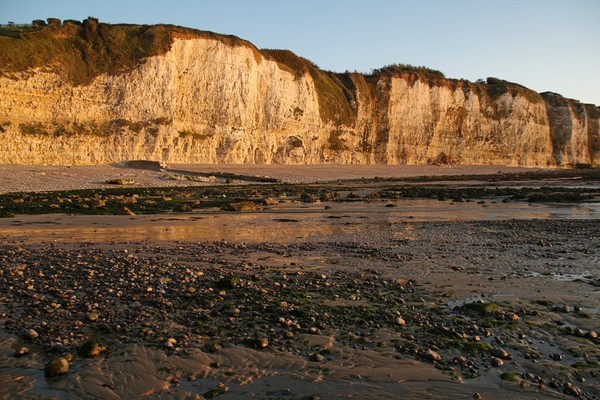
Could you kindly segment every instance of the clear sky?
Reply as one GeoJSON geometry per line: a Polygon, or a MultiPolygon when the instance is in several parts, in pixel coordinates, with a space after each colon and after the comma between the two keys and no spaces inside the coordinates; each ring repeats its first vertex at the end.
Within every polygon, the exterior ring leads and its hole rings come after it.
{"type": "Polygon", "coordinates": [[[421,65],[440,70],[448,77],[475,80],[492,76],[519,83],[539,92],[550,91],[588,103],[600,104],[600,0],[269,0],[0,0],[0,23],[11,21],[22,23],[49,17],[82,20],[92,15],[104,22],[149,24],[168,23],[239,36],[262,48],[288,49],[328,70],[369,72],[373,69],[394,63],[421,65]]]}

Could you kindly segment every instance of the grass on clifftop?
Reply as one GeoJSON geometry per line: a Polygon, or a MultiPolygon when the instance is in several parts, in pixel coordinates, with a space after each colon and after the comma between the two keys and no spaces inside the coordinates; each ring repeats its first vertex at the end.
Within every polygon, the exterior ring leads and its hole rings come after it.
{"type": "Polygon", "coordinates": [[[97,76],[105,73],[116,75],[132,69],[139,65],[145,58],[166,53],[170,48],[175,36],[211,38],[233,46],[241,45],[255,49],[250,43],[236,37],[223,35],[170,25],[155,25],[103,24],[93,18],[89,18],[80,24],[76,23],[54,24],[39,28],[30,27],[22,28],[0,28],[0,73],[5,76],[35,68],[45,68],[65,74],[68,79],[76,85],[85,85],[97,76]]]}
{"type": "Polygon", "coordinates": [[[388,74],[390,75],[406,73],[416,73],[425,77],[444,78],[446,77],[441,71],[428,68],[424,66],[415,66],[408,64],[397,63],[395,64],[391,64],[378,69],[373,70],[373,75],[379,75],[388,74]]]}
{"type": "Polygon", "coordinates": [[[537,103],[543,101],[541,96],[536,92],[519,84],[496,78],[492,77],[488,77],[485,84],[486,85],[487,93],[494,99],[496,99],[505,93],[510,93],[514,98],[518,93],[532,103],[537,103]]]}

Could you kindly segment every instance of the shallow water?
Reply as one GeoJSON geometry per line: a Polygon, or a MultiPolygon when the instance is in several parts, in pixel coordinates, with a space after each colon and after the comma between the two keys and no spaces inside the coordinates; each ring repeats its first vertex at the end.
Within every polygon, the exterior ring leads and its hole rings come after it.
{"type": "Polygon", "coordinates": [[[125,216],[76,216],[60,214],[36,216],[22,216],[0,219],[0,238],[8,242],[13,241],[30,243],[50,240],[60,242],[96,242],[152,240],[157,241],[228,241],[290,243],[309,240],[352,240],[355,236],[364,234],[364,223],[369,222],[369,236],[360,240],[380,240],[390,224],[417,222],[478,221],[497,221],[515,219],[538,219],[563,220],[576,219],[593,220],[600,219],[600,203],[584,203],[570,204],[560,203],[492,202],[488,200],[483,204],[474,201],[461,203],[433,200],[401,200],[371,203],[360,202],[350,203],[320,203],[306,204],[293,202],[285,203],[257,212],[234,213],[211,210],[192,213],[125,216]]]}

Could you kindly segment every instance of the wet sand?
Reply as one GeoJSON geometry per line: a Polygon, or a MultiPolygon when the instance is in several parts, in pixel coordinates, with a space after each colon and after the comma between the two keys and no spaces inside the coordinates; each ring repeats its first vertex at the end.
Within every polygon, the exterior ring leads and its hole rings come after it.
{"type": "Polygon", "coordinates": [[[0,219],[0,326],[0,397],[13,398],[274,398],[278,399],[393,398],[438,399],[456,398],[513,399],[599,398],[600,394],[600,340],[592,333],[600,332],[600,228],[597,203],[535,204],[493,201],[461,203],[405,199],[391,202],[307,203],[286,202],[254,212],[230,213],[215,210],[134,216],[19,215],[0,219]],[[45,379],[43,367],[51,358],[73,354],[68,374],[45,379]],[[99,356],[88,359],[77,352],[91,338],[102,342],[108,349],[99,356]],[[13,353],[24,346],[30,353],[18,358],[13,353]],[[28,339],[28,329],[34,329],[39,336],[28,339]]]}

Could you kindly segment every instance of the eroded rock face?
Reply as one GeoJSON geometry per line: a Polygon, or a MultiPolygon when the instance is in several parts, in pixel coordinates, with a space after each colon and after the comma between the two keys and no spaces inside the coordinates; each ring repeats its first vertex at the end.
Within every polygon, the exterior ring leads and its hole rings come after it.
{"type": "Polygon", "coordinates": [[[600,113],[598,109],[592,105],[583,104],[571,99],[566,99],[556,94],[547,92],[542,94],[546,105],[550,127],[550,131],[553,147],[553,157],[558,165],[583,163],[584,164],[600,164],[600,140],[599,129],[600,113]]]}
{"type": "Polygon", "coordinates": [[[548,93],[541,95],[523,88],[428,78],[414,73],[392,75],[326,74],[329,79],[345,90],[345,107],[354,113],[349,119],[323,109],[340,100],[322,91],[330,84],[312,73],[291,71],[270,57],[248,46],[233,46],[211,38],[180,37],[174,39],[169,52],[148,58],[137,67],[120,75],[101,74],[83,86],[71,83],[56,69],[37,69],[0,77],[0,163],[90,164],[118,162],[135,159],[148,159],[171,163],[280,163],[284,164],[345,163],[419,164],[442,163],[547,166],[579,164],[598,164],[600,159],[600,113],[596,107],[548,93]]]}

